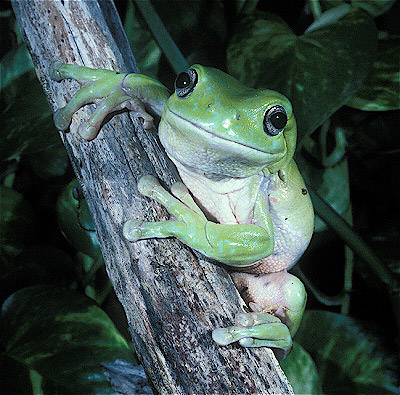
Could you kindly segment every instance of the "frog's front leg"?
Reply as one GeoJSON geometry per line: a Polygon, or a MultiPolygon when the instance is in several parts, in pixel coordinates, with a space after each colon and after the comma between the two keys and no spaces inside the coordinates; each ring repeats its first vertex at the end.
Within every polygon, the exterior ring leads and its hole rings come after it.
{"type": "Polygon", "coordinates": [[[53,80],[59,81],[70,78],[78,81],[83,86],[64,107],[56,111],[54,115],[54,121],[57,128],[63,131],[69,128],[73,114],[86,104],[97,103],[96,109],[89,119],[81,124],[78,131],[81,137],[90,141],[96,137],[103,122],[108,114],[125,108],[133,112],[144,120],[144,128],[150,128],[153,123],[153,118],[147,111],[146,107],[150,107],[156,114],[161,115],[162,110],[169,95],[167,88],[154,79],[141,74],[121,73],[110,70],[96,69],[80,66],[53,62],[50,75],[53,80]]]}
{"type": "Polygon", "coordinates": [[[290,352],[292,345],[292,338],[299,327],[306,303],[306,294],[303,283],[297,278],[284,270],[279,272],[260,275],[245,273],[233,273],[232,278],[243,298],[254,312],[248,313],[237,313],[235,320],[236,325],[226,328],[220,328],[213,331],[213,338],[219,345],[226,345],[237,341],[244,347],[259,347],[264,346],[272,348],[279,360],[285,358],[290,352]]]}
{"type": "Polygon", "coordinates": [[[139,192],[154,199],[166,207],[170,214],[177,219],[161,222],[145,222],[137,220],[130,220],[125,223],[123,232],[125,237],[131,241],[150,238],[161,238],[174,236],[192,248],[199,251],[208,257],[232,266],[241,267],[249,266],[270,254],[274,245],[273,237],[269,231],[260,226],[251,224],[220,224],[209,221],[194,201],[185,186],[180,183],[174,185],[171,189],[175,196],[173,196],[165,190],[154,176],[144,176],[138,183],[139,192]]]}

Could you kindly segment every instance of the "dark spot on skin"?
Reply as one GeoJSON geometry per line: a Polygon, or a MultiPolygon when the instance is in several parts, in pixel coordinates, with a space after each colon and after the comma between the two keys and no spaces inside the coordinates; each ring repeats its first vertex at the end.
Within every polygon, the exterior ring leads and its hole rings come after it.
{"type": "Polygon", "coordinates": [[[302,188],[302,191],[301,191],[303,195],[307,195],[308,192],[307,191],[305,188],[302,188]]]}
{"type": "Polygon", "coordinates": [[[116,75],[119,75],[120,73],[121,72],[116,72],[116,75]]]}
{"type": "Polygon", "coordinates": [[[268,368],[271,369],[271,367],[270,363],[267,363],[268,368]]]}
{"type": "Polygon", "coordinates": [[[235,115],[236,120],[240,120],[240,114],[238,113],[236,113],[236,117],[235,115]]]}
{"type": "Polygon", "coordinates": [[[288,220],[287,216],[285,219],[286,220],[288,220]]]}

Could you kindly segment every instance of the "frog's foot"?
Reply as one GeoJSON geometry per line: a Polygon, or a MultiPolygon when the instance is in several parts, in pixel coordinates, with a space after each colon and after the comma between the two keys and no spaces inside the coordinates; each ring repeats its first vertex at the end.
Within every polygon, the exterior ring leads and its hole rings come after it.
{"type": "Polygon", "coordinates": [[[204,214],[194,201],[187,188],[183,183],[179,182],[172,184],[171,189],[172,195],[161,186],[157,178],[150,175],[142,176],[137,185],[139,192],[143,195],[152,198],[164,206],[168,211],[171,214],[179,221],[188,222],[201,219],[205,221],[206,219],[204,214]]]}
{"type": "Polygon", "coordinates": [[[174,184],[171,189],[175,196],[172,195],[162,187],[156,177],[149,175],[141,178],[138,183],[138,190],[143,195],[152,198],[167,208],[168,212],[175,217],[177,221],[171,220],[160,222],[148,222],[136,220],[130,220],[125,223],[123,230],[124,237],[131,241],[136,241],[141,239],[156,238],[162,238],[174,236],[184,240],[188,237],[191,237],[191,232],[188,228],[187,223],[199,223],[207,220],[204,215],[196,204],[185,186],[181,183],[174,184]]]}
{"type": "Polygon", "coordinates": [[[65,64],[58,62],[54,62],[51,67],[50,76],[53,80],[60,81],[67,78],[71,78],[77,81],[83,86],[63,108],[57,110],[54,115],[54,123],[58,129],[64,131],[68,129],[74,114],[82,107],[90,103],[96,103],[96,109],[90,117],[78,127],[78,132],[81,137],[90,141],[96,137],[106,117],[110,114],[126,108],[144,120],[144,128],[149,129],[153,124],[153,118],[147,111],[145,107],[146,103],[158,113],[159,107],[165,102],[168,92],[162,85],[141,74],[131,74],[121,73],[109,70],[93,69],[81,66],[65,64]],[[147,93],[149,98],[143,99],[147,93]]]}
{"type": "Polygon", "coordinates": [[[269,247],[273,248],[273,239],[265,229],[259,226],[251,224],[220,224],[208,221],[201,209],[196,203],[185,186],[181,183],[174,184],[171,189],[173,195],[165,190],[154,176],[145,176],[138,181],[138,189],[140,193],[155,200],[164,206],[175,219],[163,222],[148,222],[128,221],[124,227],[123,233],[126,238],[131,241],[150,238],[162,238],[174,236],[190,247],[202,253],[208,257],[233,266],[248,266],[268,255],[269,247]]]}
{"type": "Polygon", "coordinates": [[[288,355],[292,347],[292,339],[288,327],[282,323],[280,319],[268,313],[254,312],[249,313],[238,313],[235,318],[236,325],[231,327],[215,329],[212,333],[213,340],[220,345],[227,345],[236,342],[245,347],[269,347],[273,349],[278,359],[283,359],[288,355]]]}

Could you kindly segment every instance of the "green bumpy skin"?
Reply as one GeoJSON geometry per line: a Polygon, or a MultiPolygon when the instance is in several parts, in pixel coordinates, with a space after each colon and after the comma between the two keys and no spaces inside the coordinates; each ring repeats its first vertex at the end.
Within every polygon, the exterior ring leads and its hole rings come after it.
{"type": "Polygon", "coordinates": [[[139,192],[153,199],[166,207],[172,218],[163,222],[146,222],[135,219],[126,222],[123,229],[124,237],[133,242],[141,239],[175,237],[206,256],[231,267],[233,281],[252,312],[237,314],[233,327],[214,329],[212,338],[223,346],[237,341],[244,347],[271,347],[280,359],[290,352],[293,336],[300,324],[306,301],[304,286],[297,278],[287,272],[298,260],[308,245],[313,231],[313,211],[308,192],[293,160],[296,141],[296,125],[291,105],[287,98],[274,91],[248,88],[232,77],[216,69],[195,65],[177,77],[174,94],[169,95],[168,90],[156,80],[140,74],[123,74],[107,70],[98,70],[55,62],[50,76],[57,81],[71,77],[84,85],[66,105],[54,114],[57,129],[67,130],[75,112],[84,105],[95,102],[97,106],[92,116],[80,125],[78,132],[83,139],[92,140],[97,136],[103,121],[108,114],[126,108],[143,119],[145,128],[150,128],[154,121],[148,109],[161,116],[158,130],[160,139],[168,155],[177,167],[183,182],[172,185],[170,193],[165,190],[154,176],[145,176],[138,181],[139,192]]]}

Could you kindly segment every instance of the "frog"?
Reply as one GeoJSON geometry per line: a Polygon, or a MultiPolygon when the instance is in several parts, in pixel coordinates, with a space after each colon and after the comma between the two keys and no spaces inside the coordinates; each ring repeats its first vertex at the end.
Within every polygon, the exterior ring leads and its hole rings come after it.
{"type": "Polygon", "coordinates": [[[81,87],[68,103],[54,113],[55,126],[61,131],[67,130],[76,111],[88,103],[96,103],[96,108],[91,116],[78,127],[78,134],[87,141],[95,139],[105,119],[116,112],[125,109],[142,119],[144,129],[151,129],[159,116],[158,137],[168,156],[175,165],[183,182],[174,183],[168,192],[153,175],[145,175],[138,180],[137,187],[141,194],[153,199],[165,207],[171,216],[169,220],[149,222],[138,219],[130,219],[123,224],[123,236],[132,243],[144,239],[174,237],[214,262],[227,268],[235,286],[247,305],[247,310],[236,313],[235,321],[231,326],[213,329],[212,337],[217,344],[224,346],[236,343],[244,347],[270,347],[279,359],[285,358],[292,348],[293,338],[300,324],[305,308],[307,296],[303,283],[289,271],[304,253],[312,237],[314,215],[309,193],[293,158],[296,146],[296,121],[290,100],[276,91],[248,87],[221,70],[196,64],[176,76],[173,94],[157,80],[142,74],[126,73],[55,62],[52,67],[51,78],[57,81],[72,78],[80,83],[81,87]]]}

